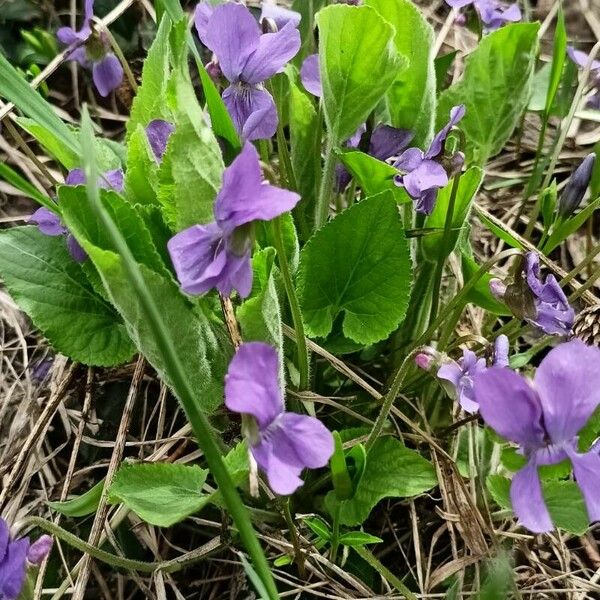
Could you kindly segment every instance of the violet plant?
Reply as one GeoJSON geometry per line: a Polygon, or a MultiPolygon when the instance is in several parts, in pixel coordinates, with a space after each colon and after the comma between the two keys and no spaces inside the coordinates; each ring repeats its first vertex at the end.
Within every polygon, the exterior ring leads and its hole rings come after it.
{"type": "MultiPolygon", "coordinates": [[[[223,523],[217,554],[233,549],[260,596],[271,599],[290,591],[275,566],[303,579],[316,570],[323,555],[336,573],[357,561],[359,588],[383,581],[408,599],[425,592],[419,579],[371,548],[389,535],[375,528],[377,513],[388,499],[410,499],[414,516],[451,515],[460,528],[469,519],[473,557],[499,547],[497,533],[507,518],[532,533],[550,533],[556,528],[580,535],[599,517],[597,383],[600,351],[583,338],[579,308],[598,302],[593,286],[599,275],[588,229],[587,256],[579,264],[561,259],[600,205],[596,153],[578,147],[568,170],[555,168],[585,89],[596,87],[596,63],[567,45],[559,18],[535,169],[499,178],[493,158],[528,151],[522,135],[532,111],[531,87],[546,81],[539,55],[539,23],[524,21],[518,3],[446,1],[454,9],[474,8],[486,33],[450,76],[451,59],[440,55],[433,25],[411,0],[294,4],[263,3],[258,11],[234,0],[200,2],[187,14],[177,0],[161,0],[156,34],[137,82],[123,82],[123,54],[94,16],[94,1],[84,0],[81,29],[62,27],[56,31],[70,58],[91,71],[100,106],[81,105],[78,126],[67,125],[40,94],[0,54],[0,95],[20,112],[6,129],[22,128],[48,157],[36,160],[45,185],[34,186],[9,165],[0,166],[0,177],[37,204],[24,223],[0,229],[0,274],[8,292],[56,352],[98,371],[129,364],[136,354],[150,365],[142,375],[160,381],[176,401],[197,446],[189,462],[123,461],[117,469],[90,470],[98,480],[82,497],[96,515],[117,504],[148,526],[197,532],[197,513],[223,523]],[[129,83],[133,99],[122,130],[100,135],[112,91],[129,83]],[[554,113],[564,120],[551,157],[542,157],[547,124],[554,113]],[[576,91],[563,75],[568,58],[591,73],[576,91]],[[271,526],[284,555],[272,560],[271,526]],[[554,510],[563,502],[568,518],[554,510]],[[450,500],[449,487],[464,500],[450,500]]],[[[32,513],[15,522],[14,530],[42,529],[69,546],[115,568],[160,576],[189,568],[200,558],[196,548],[172,560],[130,558],[128,546],[115,553],[84,539],[71,503],[57,501],[50,506],[69,517],[60,525],[32,513]]],[[[15,600],[52,548],[50,536],[31,544],[0,520],[0,599],[15,600]]],[[[19,482],[16,466],[0,494],[3,512],[19,482]]],[[[476,593],[476,577],[468,576],[464,591],[476,593]]],[[[174,409],[162,394],[162,411],[174,409]]]]}

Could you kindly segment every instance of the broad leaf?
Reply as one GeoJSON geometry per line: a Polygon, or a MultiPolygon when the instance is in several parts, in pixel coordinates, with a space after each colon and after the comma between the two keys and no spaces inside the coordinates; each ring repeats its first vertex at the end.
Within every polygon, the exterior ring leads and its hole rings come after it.
{"type": "Polygon", "coordinates": [[[412,282],[411,262],[406,238],[392,194],[387,192],[359,202],[328,223],[311,238],[302,251],[298,280],[300,300],[308,334],[323,337],[329,334],[338,315],[343,315],[343,332],[346,337],[363,344],[369,344],[384,339],[395,329],[405,316],[412,282]]]}
{"type": "Polygon", "coordinates": [[[529,100],[536,56],[538,49],[538,36],[539,24],[519,23],[508,25],[484,37],[477,48],[466,60],[465,71],[461,80],[443,92],[439,99],[437,115],[438,126],[446,124],[452,106],[465,104],[466,114],[460,125],[467,139],[466,153],[468,161],[481,166],[502,149],[518,124],[529,100]]]}
{"type": "Polygon", "coordinates": [[[425,220],[424,228],[436,231],[423,236],[422,247],[426,259],[432,262],[447,258],[454,250],[460,235],[466,225],[472,202],[483,180],[483,171],[477,167],[471,167],[460,178],[453,208],[450,235],[447,241],[447,247],[443,249],[444,241],[444,233],[454,182],[452,181],[440,191],[433,212],[425,220]]]}
{"type": "Polygon", "coordinates": [[[416,134],[412,145],[419,146],[424,145],[431,139],[435,122],[436,94],[436,76],[434,60],[435,33],[433,29],[417,6],[410,0],[366,0],[366,4],[376,9],[384,19],[394,26],[395,32],[394,42],[399,53],[408,59],[408,67],[400,73],[386,94],[385,103],[390,125],[410,130],[416,134]]]}
{"type": "Polygon", "coordinates": [[[44,235],[34,226],[24,226],[0,232],[0,274],[13,298],[24,312],[28,314],[34,323],[49,340],[56,350],[77,361],[88,365],[101,366],[118,365],[130,359],[135,350],[122,321],[112,307],[95,293],[82,270],[81,265],[75,262],[67,251],[66,242],[64,236],[52,237],[44,235]]]}
{"type": "MultiPolygon", "coordinates": [[[[367,454],[365,469],[357,485],[353,498],[340,502],[340,523],[349,526],[360,525],[366,520],[377,503],[384,498],[390,497],[403,498],[416,496],[430,489],[436,485],[437,481],[433,465],[418,453],[405,447],[400,441],[389,436],[385,436],[377,440],[367,454]]],[[[326,501],[329,505],[334,498],[332,492],[327,496],[326,501]]]]}
{"type": "Polygon", "coordinates": [[[183,520],[190,515],[197,512],[207,504],[209,496],[201,493],[208,471],[199,467],[168,463],[125,464],[118,469],[109,490],[109,502],[114,504],[121,503],[131,510],[147,523],[162,527],[169,527],[183,520]]]}
{"type": "Polygon", "coordinates": [[[394,28],[369,6],[354,7],[345,5],[335,5],[323,9],[316,16],[320,39],[320,68],[324,95],[323,99],[325,118],[332,139],[337,146],[348,139],[365,120],[406,65],[406,60],[399,55],[394,44],[394,28]]]}
{"type": "Polygon", "coordinates": [[[150,205],[158,203],[159,178],[158,174],[159,168],[149,143],[145,129],[139,124],[137,128],[131,135],[127,147],[127,169],[125,175],[125,195],[132,204],[139,204],[150,205]]]}

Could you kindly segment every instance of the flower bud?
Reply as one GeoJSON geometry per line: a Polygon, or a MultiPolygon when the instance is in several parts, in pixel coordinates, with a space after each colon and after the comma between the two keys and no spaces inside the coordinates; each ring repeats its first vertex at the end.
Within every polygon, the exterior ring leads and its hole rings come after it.
{"type": "Polygon", "coordinates": [[[593,173],[596,157],[594,153],[590,153],[583,161],[575,171],[568,182],[559,200],[558,207],[558,212],[560,216],[565,217],[571,216],[581,203],[588,187],[593,173]]]}
{"type": "Polygon", "coordinates": [[[507,287],[499,278],[494,278],[489,281],[489,288],[492,295],[498,300],[502,301],[506,292],[507,287]]]}
{"type": "Polygon", "coordinates": [[[216,59],[212,59],[205,67],[208,74],[215,84],[219,84],[222,80],[223,74],[219,64],[216,59]]]}
{"type": "Polygon", "coordinates": [[[433,348],[428,346],[424,346],[419,353],[415,356],[414,361],[417,367],[427,371],[431,370],[433,367],[438,366],[442,361],[442,355],[438,351],[433,348]]]}
{"type": "Polygon", "coordinates": [[[53,538],[48,535],[42,535],[39,539],[34,542],[29,548],[27,552],[27,561],[33,565],[40,565],[50,552],[53,544],[53,538]]]}

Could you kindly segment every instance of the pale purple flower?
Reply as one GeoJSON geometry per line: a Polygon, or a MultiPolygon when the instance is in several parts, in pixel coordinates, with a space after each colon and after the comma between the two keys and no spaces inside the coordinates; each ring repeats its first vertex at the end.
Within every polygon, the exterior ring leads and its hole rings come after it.
{"type": "Polygon", "coordinates": [[[596,153],[589,153],[586,157],[576,169],[567,183],[559,199],[557,210],[559,215],[563,217],[567,217],[571,216],[581,203],[584,197],[593,175],[594,168],[596,161],[596,153]]]}
{"type": "Polygon", "coordinates": [[[16,600],[20,595],[24,585],[28,565],[39,565],[49,553],[52,545],[52,538],[46,535],[42,536],[31,545],[28,537],[12,539],[10,533],[9,528],[5,520],[0,517],[0,600],[16,600]]]}
{"type": "Polygon", "coordinates": [[[448,159],[443,156],[445,141],[452,128],[458,124],[465,114],[465,108],[462,104],[452,108],[450,112],[450,120],[435,136],[429,147],[425,152],[415,147],[405,150],[399,157],[394,165],[401,173],[394,178],[396,185],[404,188],[414,201],[416,211],[425,214],[431,214],[435,205],[439,189],[445,186],[453,174],[461,170],[464,159],[462,153],[458,152],[448,159]]]}
{"type": "Polygon", "coordinates": [[[84,9],[84,20],[80,30],[75,30],[70,27],[62,27],[57,32],[57,37],[62,44],[75,47],[70,55],[70,59],[74,60],[84,67],[91,70],[94,83],[101,96],[105,97],[120,86],[123,78],[123,68],[119,60],[111,50],[110,42],[105,34],[93,31],[92,26],[94,0],[85,0],[84,9]]]}
{"type": "MultiPolygon", "coordinates": [[[[60,216],[56,213],[42,206],[29,217],[29,222],[36,224],[42,234],[54,237],[65,235],[66,239],[67,248],[73,259],[77,262],[83,262],[88,258],[87,254],[74,237],[63,224],[60,216]]],[[[123,192],[123,173],[121,169],[105,172],[98,180],[98,186],[103,189],[113,189],[118,192],[123,192]]],[[[69,172],[65,180],[65,184],[73,186],[84,185],[86,181],[84,172],[80,169],[75,169],[69,172]]]]}
{"type": "Polygon", "coordinates": [[[257,220],[268,221],[292,209],[301,198],[298,194],[263,183],[258,154],[252,143],[246,142],[241,152],[224,172],[222,186],[217,196],[214,207],[215,222],[204,225],[195,225],[180,232],[169,240],[168,249],[182,289],[189,294],[203,294],[214,288],[224,295],[229,296],[235,288],[243,299],[249,295],[252,285],[251,253],[252,249],[252,222],[257,220]]]}
{"type": "MultiPolygon", "coordinates": [[[[437,378],[449,382],[451,394],[456,397],[461,407],[467,412],[472,414],[478,411],[479,407],[474,395],[473,388],[474,378],[488,368],[485,358],[479,358],[472,350],[464,349],[462,358],[457,361],[449,359],[438,369],[437,378]]],[[[495,341],[492,365],[499,367],[508,367],[508,338],[501,334],[495,341]]]]}
{"type": "Polygon", "coordinates": [[[453,8],[458,9],[463,8],[469,5],[473,5],[479,14],[486,32],[490,32],[496,30],[506,24],[512,22],[518,22],[523,18],[519,7],[517,3],[509,4],[496,0],[446,0],[447,4],[453,8]]]}
{"type": "Polygon", "coordinates": [[[262,3],[261,20],[268,19],[274,22],[278,30],[283,29],[288,23],[292,23],[295,28],[299,26],[301,19],[301,14],[295,11],[279,6],[275,3],[263,1],[262,3]]]}
{"type": "MultiPolygon", "coordinates": [[[[545,333],[551,335],[569,335],[573,328],[575,317],[575,311],[570,305],[566,296],[553,274],[548,274],[543,282],[541,278],[539,259],[539,255],[533,251],[526,254],[523,270],[524,280],[527,288],[526,292],[530,294],[533,305],[533,314],[525,314],[524,318],[545,333]]],[[[492,279],[489,284],[491,293],[500,300],[506,300],[507,292],[511,293],[510,288],[498,279],[492,279]]]]}
{"type": "Polygon", "coordinates": [[[261,342],[242,343],[229,366],[225,381],[225,404],[229,410],[252,416],[254,421],[245,433],[248,439],[250,450],[259,467],[265,472],[270,486],[274,492],[280,495],[290,495],[303,484],[300,474],[304,468],[314,469],[326,466],[334,450],[333,436],[317,418],[285,411],[284,398],[279,380],[279,357],[276,349],[261,342]]]}
{"type": "Polygon", "coordinates": [[[175,128],[173,124],[163,120],[158,119],[150,122],[146,128],[146,133],[151,148],[155,157],[156,161],[160,163],[166,150],[169,139],[175,128]]]}
{"type": "Polygon", "coordinates": [[[217,58],[221,71],[230,84],[223,93],[223,99],[239,134],[243,140],[265,139],[274,136],[278,123],[277,110],[272,96],[264,87],[265,81],[283,70],[285,66],[297,53],[301,45],[300,34],[291,20],[279,32],[262,34],[258,24],[245,6],[229,2],[213,8],[203,3],[196,8],[195,21],[198,34],[203,44],[212,51],[217,58]]]}
{"type": "Polygon", "coordinates": [[[318,54],[313,54],[306,57],[303,62],[300,71],[300,79],[305,89],[314,96],[321,98],[323,94],[320,72],[320,63],[318,54]]]}
{"type": "MultiPolygon", "coordinates": [[[[595,60],[591,63],[590,70],[590,83],[595,90],[594,94],[587,99],[587,107],[598,110],[600,110],[600,60],[595,60]]],[[[567,49],[568,57],[581,69],[585,69],[591,56],[570,46],[567,49]]]]}
{"type": "Polygon", "coordinates": [[[518,444],[528,463],[513,476],[510,493],[513,509],[523,526],[537,534],[553,530],[552,521],[543,497],[537,466],[557,464],[567,459],[571,462],[575,479],[583,495],[590,522],[600,520],[600,454],[594,449],[582,454],[578,450],[578,435],[600,403],[600,350],[586,345],[577,339],[555,347],[540,363],[532,383],[509,369],[491,368],[477,375],[474,382],[474,394],[484,421],[501,436],[518,444]]]}

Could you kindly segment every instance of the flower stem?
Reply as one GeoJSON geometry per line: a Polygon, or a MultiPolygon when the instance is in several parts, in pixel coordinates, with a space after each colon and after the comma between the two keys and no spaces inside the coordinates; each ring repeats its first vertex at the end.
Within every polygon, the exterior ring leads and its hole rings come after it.
{"type": "Polygon", "coordinates": [[[134,94],[137,94],[138,88],[137,82],[128,62],[123,53],[119,45],[110,31],[107,27],[103,27],[103,33],[105,33],[109,40],[111,46],[114,52],[122,66],[134,94]]]}
{"type": "Polygon", "coordinates": [[[317,202],[315,216],[315,227],[316,231],[326,223],[328,217],[330,201],[334,183],[336,158],[334,150],[334,142],[329,136],[325,153],[325,160],[319,195],[317,202]]]}
{"type": "Polygon", "coordinates": [[[308,389],[309,371],[309,361],[304,328],[300,306],[292,278],[291,272],[287,255],[284,244],[282,228],[281,217],[278,217],[272,221],[273,227],[273,238],[279,260],[279,264],[296,334],[296,340],[298,355],[298,364],[300,377],[299,386],[300,391],[308,389]]]}
{"type": "Polygon", "coordinates": [[[295,524],[290,509],[290,498],[286,498],[282,503],[282,511],[289,530],[291,542],[294,548],[295,560],[300,577],[304,579],[306,575],[306,572],[304,558],[295,524]]]}
{"type": "Polygon", "coordinates": [[[449,247],[456,201],[461,177],[459,172],[454,179],[450,197],[446,215],[441,248],[442,252],[437,262],[433,282],[432,296],[429,323],[436,318],[439,306],[440,292],[444,268],[447,259],[451,251],[449,247]]]}

